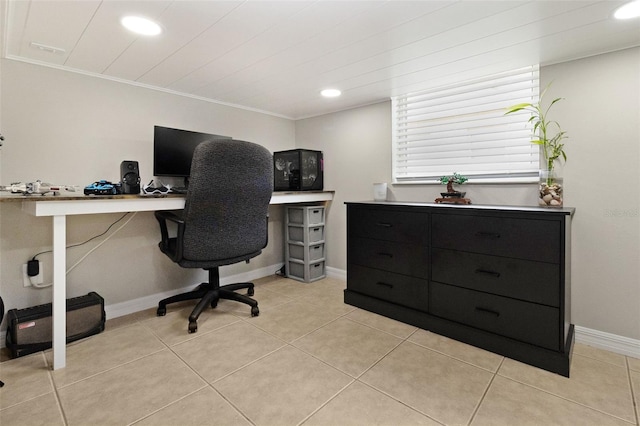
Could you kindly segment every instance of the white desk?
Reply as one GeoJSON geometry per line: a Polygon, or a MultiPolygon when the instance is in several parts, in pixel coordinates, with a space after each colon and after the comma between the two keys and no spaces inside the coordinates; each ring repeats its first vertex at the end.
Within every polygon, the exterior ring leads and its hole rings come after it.
{"type": "MultiPolygon", "coordinates": [[[[88,196],[58,197],[53,196],[21,198],[23,211],[35,216],[51,216],[53,220],[53,274],[52,329],[53,369],[59,369],[65,367],[66,359],[66,216],[72,215],[142,211],[171,210],[183,209],[185,202],[184,196],[164,196],[160,197],[129,195],[120,195],[116,196],[102,196],[98,197],[88,196]]],[[[317,191],[312,192],[274,192],[270,204],[282,204],[316,202],[324,202],[333,200],[333,191],[317,191]]]]}

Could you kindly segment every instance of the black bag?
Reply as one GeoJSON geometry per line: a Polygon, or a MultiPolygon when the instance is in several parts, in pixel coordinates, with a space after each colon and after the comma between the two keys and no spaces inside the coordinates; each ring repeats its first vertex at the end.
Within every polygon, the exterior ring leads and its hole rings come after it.
{"type": "MultiPolygon", "coordinates": [[[[52,344],[52,303],[21,309],[12,309],[7,312],[8,326],[6,336],[6,347],[11,351],[11,356],[15,358],[51,348],[52,344]]],[[[67,299],[66,308],[66,344],[104,331],[106,316],[104,309],[104,299],[95,292],[91,292],[84,296],[67,299]]]]}

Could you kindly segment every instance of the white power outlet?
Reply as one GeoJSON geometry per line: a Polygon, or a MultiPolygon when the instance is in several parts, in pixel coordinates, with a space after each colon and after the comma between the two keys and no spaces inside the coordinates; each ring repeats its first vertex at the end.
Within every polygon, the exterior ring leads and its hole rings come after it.
{"type": "Polygon", "coordinates": [[[33,277],[29,277],[27,273],[27,264],[23,264],[23,285],[24,287],[28,287],[32,286],[32,279],[35,284],[42,284],[43,282],[43,268],[44,266],[42,262],[40,262],[39,269],[39,273],[38,275],[33,277]]]}

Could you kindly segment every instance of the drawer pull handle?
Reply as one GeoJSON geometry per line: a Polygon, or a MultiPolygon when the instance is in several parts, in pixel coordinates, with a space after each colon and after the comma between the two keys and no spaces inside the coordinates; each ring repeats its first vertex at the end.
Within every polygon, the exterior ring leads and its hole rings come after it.
{"type": "Polygon", "coordinates": [[[478,237],[485,238],[496,239],[500,238],[500,234],[499,233],[489,232],[483,232],[481,231],[474,234],[478,237]]]}
{"type": "Polygon", "coordinates": [[[475,307],[475,310],[479,312],[492,315],[498,317],[500,316],[500,313],[496,311],[490,309],[479,307],[475,307]]]}
{"type": "Polygon", "coordinates": [[[382,256],[386,257],[393,258],[393,255],[389,253],[379,252],[377,254],[378,256],[382,256]]]}
{"type": "Polygon", "coordinates": [[[393,225],[389,223],[379,222],[375,225],[382,227],[391,228],[392,226],[393,225]]]}
{"type": "Polygon", "coordinates": [[[378,282],[375,284],[382,286],[390,288],[393,288],[394,287],[393,284],[391,284],[383,282],[378,282]]]}
{"type": "Polygon", "coordinates": [[[498,272],[487,270],[481,269],[477,269],[476,268],[475,273],[490,276],[495,278],[499,278],[501,274],[498,272]]]}

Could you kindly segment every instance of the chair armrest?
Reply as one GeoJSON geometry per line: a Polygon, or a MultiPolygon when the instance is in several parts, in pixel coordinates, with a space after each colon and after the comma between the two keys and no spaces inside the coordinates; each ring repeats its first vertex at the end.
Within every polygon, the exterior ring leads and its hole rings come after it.
{"type": "Polygon", "coordinates": [[[183,242],[184,228],[185,222],[175,211],[156,211],[154,214],[159,223],[161,234],[161,241],[159,244],[161,251],[170,256],[173,261],[176,262],[182,259],[183,247],[182,240],[183,242]],[[167,222],[171,222],[177,224],[177,232],[175,252],[170,249],[170,239],[168,232],[167,222]]]}

